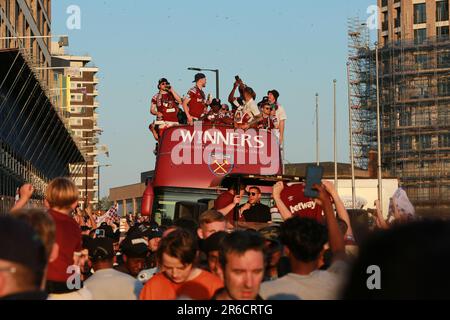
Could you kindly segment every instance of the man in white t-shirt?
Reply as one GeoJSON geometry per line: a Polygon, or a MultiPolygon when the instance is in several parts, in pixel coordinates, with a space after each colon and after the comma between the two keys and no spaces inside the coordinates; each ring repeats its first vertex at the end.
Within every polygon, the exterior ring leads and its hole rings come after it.
{"type": "Polygon", "coordinates": [[[242,108],[242,118],[239,125],[236,126],[245,130],[254,127],[256,127],[262,118],[262,115],[258,107],[256,101],[255,103],[256,94],[253,89],[249,87],[245,87],[243,90],[244,104],[242,108]]]}
{"type": "Polygon", "coordinates": [[[276,90],[272,90],[268,92],[268,101],[271,106],[276,110],[276,117],[278,124],[278,129],[275,131],[279,139],[280,145],[283,146],[284,144],[284,138],[285,128],[287,117],[285,110],[278,102],[279,97],[280,95],[278,91],[276,90]]]}
{"type": "Polygon", "coordinates": [[[341,287],[346,278],[348,267],[346,260],[344,238],[339,228],[330,199],[331,197],[324,186],[314,186],[319,192],[318,198],[325,213],[328,228],[313,219],[296,217],[289,219],[282,225],[280,238],[286,249],[290,263],[292,272],[285,276],[274,281],[266,282],[261,285],[260,294],[263,299],[268,300],[336,300],[340,298],[341,287]],[[330,268],[325,271],[319,270],[321,257],[324,250],[324,245],[328,242],[333,255],[333,262],[330,268]]]}
{"type": "Polygon", "coordinates": [[[89,258],[95,272],[89,279],[84,282],[84,286],[92,295],[92,300],[137,300],[143,286],[142,283],[131,276],[113,269],[113,261],[114,255],[113,240],[106,238],[97,238],[92,240],[89,250],[89,258]]]}

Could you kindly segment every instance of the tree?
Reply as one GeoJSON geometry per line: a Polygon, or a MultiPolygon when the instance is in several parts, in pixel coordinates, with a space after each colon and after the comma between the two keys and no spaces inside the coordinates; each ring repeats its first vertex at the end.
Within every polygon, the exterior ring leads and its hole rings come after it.
{"type": "Polygon", "coordinates": [[[110,197],[104,197],[100,200],[99,205],[99,210],[105,211],[109,210],[114,203],[108,198],[110,197]]]}

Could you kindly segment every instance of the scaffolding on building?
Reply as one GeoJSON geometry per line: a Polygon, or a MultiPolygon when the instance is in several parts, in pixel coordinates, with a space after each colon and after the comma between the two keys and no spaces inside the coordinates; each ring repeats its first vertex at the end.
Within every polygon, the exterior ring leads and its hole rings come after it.
{"type": "Polygon", "coordinates": [[[350,107],[352,120],[353,144],[353,151],[356,166],[363,169],[368,169],[369,161],[369,151],[376,148],[376,74],[373,51],[370,46],[369,28],[357,18],[348,19],[349,30],[348,34],[349,42],[349,49],[350,107]]]}
{"type": "MultiPolygon", "coordinates": [[[[383,167],[391,176],[399,178],[401,184],[416,207],[419,214],[428,215],[450,216],[450,38],[431,38],[420,40],[401,40],[385,43],[379,47],[379,75],[382,130],[381,134],[383,167]]],[[[368,28],[356,19],[350,19],[349,24],[349,49],[351,100],[354,133],[353,136],[356,165],[367,168],[369,151],[376,148],[376,77],[375,50],[370,47],[369,32],[368,28]]]]}

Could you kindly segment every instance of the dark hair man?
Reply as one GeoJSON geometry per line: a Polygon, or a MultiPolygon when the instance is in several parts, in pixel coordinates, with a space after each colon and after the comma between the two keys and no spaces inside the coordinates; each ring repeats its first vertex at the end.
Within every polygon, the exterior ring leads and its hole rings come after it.
{"type": "Polygon", "coordinates": [[[280,95],[278,91],[276,90],[272,90],[268,92],[268,101],[271,106],[275,111],[275,116],[278,127],[277,130],[280,132],[277,132],[280,144],[283,148],[284,142],[285,125],[287,120],[287,116],[285,110],[278,102],[279,97],[280,95]]]}
{"type": "MultiPolygon", "coordinates": [[[[246,130],[252,127],[256,127],[258,123],[262,117],[261,113],[255,101],[256,97],[256,94],[253,89],[249,87],[245,87],[243,90],[244,105],[242,108],[242,117],[241,121],[236,124],[236,127],[246,130]]],[[[236,114],[240,111],[238,110],[236,114]]]]}
{"type": "Polygon", "coordinates": [[[271,213],[269,207],[261,203],[261,196],[262,198],[261,190],[257,187],[250,187],[248,193],[249,199],[247,203],[240,207],[239,212],[241,217],[243,217],[246,222],[251,222],[266,223],[271,221],[271,213]]]}
{"type": "Polygon", "coordinates": [[[214,274],[223,280],[223,276],[222,271],[220,267],[220,259],[219,261],[220,254],[220,250],[222,247],[222,243],[228,233],[224,231],[220,231],[213,234],[205,240],[202,247],[202,251],[205,253],[207,262],[206,264],[207,270],[214,274]]]}
{"type": "Polygon", "coordinates": [[[325,212],[327,228],[313,219],[296,217],[290,218],[282,225],[280,237],[289,258],[292,272],[280,279],[264,283],[261,287],[260,295],[265,299],[282,300],[292,299],[313,300],[329,300],[338,299],[340,290],[347,268],[344,238],[340,230],[331,202],[331,197],[323,185],[315,185],[314,188],[320,192],[318,198],[325,212]],[[321,256],[325,250],[324,245],[328,242],[333,255],[333,262],[330,268],[325,271],[318,270],[321,256]]]}
{"type": "Polygon", "coordinates": [[[196,300],[205,300],[210,299],[217,290],[223,286],[222,282],[219,278],[208,272],[197,268],[195,264],[198,248],[197,241],[193,234],[187,230],[179,228],[162,238],[157,254],[161,273],[154,276],[147,282],[142,291],[140,297],[141,300],[173,300],[182,297],[186,297],[196,300]]]}
{"type": "Polygon", "coordinates": [[[199,73],[195,75],[195,81],[196,85],[188,91],[187,95],[183,102],[183,108],[186,114],[189,125],[193,125],[194,120],[199,120],[207,111],[207,106],[209,102],[206,100],[206,96],[203,90],[206,86],[207,81],[206,77],[203,73],[199,73]]]}
{"type": "Polygon", "coordinates": [[[258,124],[258,128],[261,129],[268,129],[272,130],[278,128],[278,123],[276,117],[272,117],[272,108],[270,104],[268,103],[263,103],[261,106],[262,117],[259,123],[258,124]]]}
{"type": "Polygon", "coordinates": [[[123,272],[135,278],[136,278],[141,271],[145,269],[146,265],[146,260],[148,252],[148,241],[141,237],[135,236],[127,236],[121,244],[121,250],[124,264],[115,269],[122,272],[123,272]]]}
{"type": "Polygon", "coordinates": [[[220,257],[220,263],[224,279],[224,288],[216,293],[214,299],[219,300],[257,300],[261,298],[258,295],[261,283],[263,279],[265,266],[264,259],[264,242],[262,237],[258,233],[249,231],[235,231],[224,238],[221,244],[220,257]]]}

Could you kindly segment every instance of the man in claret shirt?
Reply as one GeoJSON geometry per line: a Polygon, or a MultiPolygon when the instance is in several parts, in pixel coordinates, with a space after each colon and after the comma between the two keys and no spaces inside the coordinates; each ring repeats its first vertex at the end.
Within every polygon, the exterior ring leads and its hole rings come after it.
{"type": "Polygon", "coordinates": [[[258,129],[276,129],[277,125],[276,118],[271,115],[272,111],[272,106],[268,103],[263,103],[261,106],[262,117],[259,123],[258,124],[258,129]]]}
{"type": "Polygon", "coordinates": [[[178,106],[182,103],[181,99],[165,77],[159,80],[158,85],[159,92],[153,96],[151,103],[151,114],[157,116],[157,121],[151,125],[150,129],[154,134],[157,141],[162,133],[160,130],[168,127],[176,125],[179,123],[178,116],[179,109],[178,106]]]}
{"type": "Polygon", "coordinates": [[[196,85],[192,88],[188,92],[186,97],[183,102],[183,108],[186,114],[189,125],[193,125],[193,122],[200,119],[207,111],[207,107],[208,103],[206,100],[206,96],[203,90],[206,86],[207,81],[206,77],[203,73],[199,73],[195,75],[195,81],[196,85]]]}

